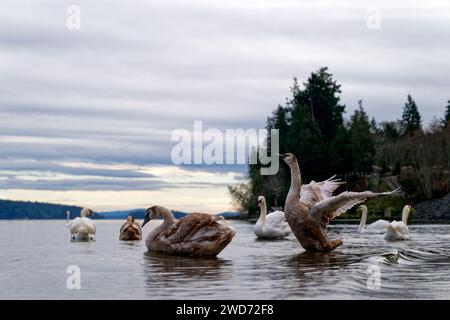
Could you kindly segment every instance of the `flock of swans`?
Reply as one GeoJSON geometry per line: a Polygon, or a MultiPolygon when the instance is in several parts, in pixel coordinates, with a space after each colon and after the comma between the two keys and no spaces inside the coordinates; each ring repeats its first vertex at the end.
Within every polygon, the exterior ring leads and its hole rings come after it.
{"type": "MultiPolygon", "coordinates": [[[[254,228],[254,232],[257,237],[263,239],[281,239],[293,234],[304,249],[308,251],[328,252],[333,250],[343,243],[341,239],[329,239],[327,233],[327,226],[329,222],[355,206],[364,202],[369,198],[398,195],[399,188],[392,192],[378,193],[368,192],[345,192],[333,197],[333,192],[344,183],[333,178],[318,183],[314,181],[306,185],[302,185],[299,165],[295,156],[290,153],[278,155],[291,169],[291,184],[285,205],[285,211],[276,211],[268,214],[266,200],[262,195],[258,199],[258,205],[261,211],[259,219],[254,228]]],[[[142,240],[142,229],[151,219],[162,218],[163,222],[149,233],[145,240],[146,246],[149,251],[162,252],[173,255],[202,256],[217,256],[233,239],[236,233],[224,218],[214,215],[199,213],[192,213],[179,220],[175,219],[171,211],[161,206],[154,206],[147,209],[142,226],[137,223],[134,217],[128,217],[127,221],[121,226],[119,239],[125,241],[142,240]]],[[[370,233],[385,234],[385,239],[390,241],[405,240],[409,239],[409,230],[407,224],[410,206],[404,208],[402,222],[380,220],[370,225],[366,226],[368,212],[367,207],[361,205],[362,216],[361,223],[358,229],[360,233],[370,233]]],[[[95,223],[89,218],[95,213],[89,209],[82,209],[80,216],[67,224],[70,228],[71,237],[72,241],[90,241],[95,240],[96,228],[95,223]]]]}
{"type": "Polygon", "coordinates": [[[402,217],[402,221],[397,222],[397,221],[390,222],[385,220],[379,220],[367,226],[366,225],[367,218],[368,214],[368,208],[362,204],[359,209],[362,211],[362,215],[361,222],[358,229],[359,233],[374,234],[384,234],[387,241],[406,240],[410,239],[409,229],[407,225],[408,218],[411,210],[411,206],[407,205],[403,208],[402,217]]]}

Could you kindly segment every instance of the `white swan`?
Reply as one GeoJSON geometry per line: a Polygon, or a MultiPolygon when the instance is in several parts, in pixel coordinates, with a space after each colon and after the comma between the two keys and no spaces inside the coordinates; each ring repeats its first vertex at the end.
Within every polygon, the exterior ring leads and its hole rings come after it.
{"type": "Polygon", "coordinates": [[[394,221],[390,223],[387,229],[385,236],[385,240],[389,241],[408,240],[410,237],[409,233],[409,229],[407,225],[408,218],[411,210],[411,206],[408,205],[404,207],[402,215],[402,221],[400,222],[394,221]]]}
{"type": "Polygon", "coordinates": [[[94,212],[91,210],[86,208],[81,210],[80,217],[73,220],[70,224],[70,229],[71,237],[72,241],[88,241],[95,240],[96,228],[95,223],[87,217],[93,216],[94,212]]]}
{"type": "Polygon", "coordinates": [[[71,224],[70,219],[70,211],[67,211],[66,214],[66,226],[69,227],[70,227],[71,224]]]}
{"type": "Polygon", "coordinates": [[[390,224],[390,222],[385,220],[378,220],[370,225],[366,226],[368,213],[368,209],[365,205],[361,205],[358,209],[362,211],[362,215],[360,224],[358,230],[360,233],[377,234],[384,234],[390,224]]]}
{"type": "Polygon", "coordinates": [[[277,239],[286,237],[291,234],[290,228],[282,211],[277,211],[267,214],[267,206],[265,198],[261,195],[258,199],[258,205],[261,210],[260,217],[254,228],[254,232],[257,237],[263,239],[277,239]]]}

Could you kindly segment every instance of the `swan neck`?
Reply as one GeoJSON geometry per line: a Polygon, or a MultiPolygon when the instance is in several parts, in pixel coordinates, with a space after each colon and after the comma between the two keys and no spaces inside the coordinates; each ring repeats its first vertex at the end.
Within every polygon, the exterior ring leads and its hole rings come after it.
{"type": "Polygon", "coordinates": [[[297,199],[298,198],[300,194],[301,180],[301,174],[299,166],[297,162],[295,162],[290,166],[291,172],[291,184],[290,189],[288,194],[288,198],[293,198],[297,199]]]}
{"type": "Polygon", "coordinates": [[[266,220],[267,212],[267,205],[265,201],[264,201],[261,207],[260,215],[260,219],[261,221],[265,221],[266,220]]]}
{"type": "Polygon", "coordinates": [[[172,224],[170,223],[165,220],[164,219],[163,223],[158,226],[151,231],[150,232],[147,237],[146,241],[148,247],[148,243],[154,240],[164,231],[172,224]]]}
{"type": "Polygon", "coordinates": [[[368,211],[367,208],[362,208],[362,215],[360,224],[359,229],[360,231],[364,230],[365,227],[367,222],[368,211]]]}
{"type": "Polygon", "coordinates": [[[160,211],[160,215],[161,215],[163,219],[163,223],[161,224],[150,232],[146,240],[147,244],[152,241],[156,239],[160,234],[168,228],[174,223],[175,223],[175,219],[173,215],[170,210],[163,208],[160,211]]]}
{"type": "Polygon", "coordinates": [[[407,224],[410,212],[410,209],[408,208],[404,208],[402,216],[402,221],[405,225],[407,224]]]}
{"type": "Polygon", "coordinates": [[[160,213],[164,221],[163,225],[170,225],[174,223],[175,221],[175,219],[171,211],[165,208],[164,208],[162,209],[161,209],[160,213]]]}

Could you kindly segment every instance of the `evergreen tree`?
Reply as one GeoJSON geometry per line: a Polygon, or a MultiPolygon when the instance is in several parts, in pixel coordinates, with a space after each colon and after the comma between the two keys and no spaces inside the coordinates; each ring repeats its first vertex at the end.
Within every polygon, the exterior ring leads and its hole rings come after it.
{"type": "Polygon", "coordinates": [[[448,100],[447,103],[444,119],[444,122],[447,126],[450,122],[450,100],[448,100]]]}
{"type": "Polygon", "coordinates": [[[319,129],[322,134],[325,143],[328,143],[335,137],[337,129],[343,124],[343,114],[345,110],[345,105],[339,104],[340,100],[341,86],[332,78],[332,74],[328,73],[328,68],[322,67],[316,72],[312,73],[308,79],[304,84],[304,89],[300,90],[298,87],[293,91],[294,95],[294,105],[303,107],[309,115],[311,120],[317,122],[319,129]]]}
{"type": "Polygon", "coordinates": [[[280,145],[280,153],[287,152],[286,147],[286,142],[289,129],[289,109],[282,107],[280,104],[277,109],[273,111],[272,116],[267,119],[267,127],[268,133],[267,131],[269,144],[270,142],[270,137],[271,129],[279,129],[280,145]]]}
{"type": "Polygon", "coordinates": [[[387,140],[394,141],[398,139],[400,135],[399,132],[398,128],[400,127],[398,122],[392,121],[388,121],[380,124],[382,129],[382,133],[383,135],[387,140]]]}
{"type": "MultiPolygon", "coordinates": [[[[283,205],[284,198],[287,194],[289,189],[289,185],[287,182],[290,176],[290,172],[287,167],[281,165],[278,173],[274,176],[265,176],[255,179],[259,180],[263,187],[258,187],[257,183],[254,183],[254,190],[259,189],[261,195],[265,195],[268,204],[278,207],[283,205]]],[[[289,103],[286,107],[278,106],[278,107],[267,120],[268,140],[270,142],[270,129],[279,129],[279,141],[280,153],[290,152],[287,146],[291,114],[289,103]]],[[[255,173],[259,175],[259,172],[255,173]]]]}
{"type": "Polygon", "coordinates": [[[402,122],[402,133],[405,134],[412,135],[417,131],[422,129],[422,120],[419,112],[415,102],[409,94],[407,97],[407,101],[403,110],[402,119],[401,124],[402,122]]]}
{"type": "Polygon", "coordinates": [[[303,105],[296,104],[292,110],[292,121],[289,129],[287,141],[287,147],[289,151],[297,155],[300,164],[302,169],[302,175],[305,181],[312,179],[318,179],[327,176],[330,168],[327,165],[323,137],[319,127],[318,122],[312,120],[311,115],[303,105]]]}
{"type": "Polygon", "coordinates": [[[336,136],[331,143],[329,149],[330,158],[332,159],[332,168],[334,173],[345,175],[353,171],[353,163],[351,143],[351,139],[350,134],[346,126],[343,125],[338,128],[336,136]]]}
{"type": "Polygon", "coordinates": [[[359,102],[359,107],[351,117],[349,128],[350,137],[354,170],[363,173],[371,171],[375,155],[375,142],[373,134],[371,132],[371,125],[369,121],[369,118],[363,107],[361,99],[359,102]]]}
{"type": "MultiPolygon", "coordinates": [[[[348,146],[348,136],[345,129],[339,129],[343,124],[343,114],[345,106],[339,104],[340,86],[332,79],[332,75],[327,72],[327,68],[321,68],[320,70],[312,74],[301,89],[296,78],[291,88],[292,98],[287,99],[286,106],[278,106],[267,120],[268,139],[270,143],[270,129],[279,129],[280,145],[280,152],[291,152],[297,155],[301,166],[303,182],[307,182],[312,179],[319,180],[328,178],[338,170],[342,172],[349,170],[348,165],[352,163],[347,159],[351,152],[344,152],[342,161],[337,161],[342,170],[334,165],[334,159],[330,157],[330,144],[334,139],[338,131],[345,130],[340,133],[341,142],[345,140],[348,146]]],[[[290,172],[288,167],[282,164],[277,175],[273,176],[260,176],[261,163],[249,165],[249,184],[230,188],[230,193],[236,206],[242,209],[248,210],[250,216],[257,213],[256,199],[260,194],[265,196],[269,207],[274,206],[283,206],[290,184],[290,172]]],[[[335,142],[334,147],[337,155],[339,145],[335,142]]]]}
{"type": "Polygon", "coordinates": [[[372,119],[370,123],[370,130],[372,134],[377,135],[380,133],[380,130],[376,121],[374,117],[372,117],[372,119]]]}

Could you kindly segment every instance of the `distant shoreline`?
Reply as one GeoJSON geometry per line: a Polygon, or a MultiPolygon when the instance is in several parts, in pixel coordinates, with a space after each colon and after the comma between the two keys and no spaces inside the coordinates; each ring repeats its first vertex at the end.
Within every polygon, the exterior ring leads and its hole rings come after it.
{"type": "MultiPolygon", "coordinates": [[[[409,220],[407,225],[429,225],[433,224],[438,225],[450,225],[450,220],[409,220]]],[[[331,226],[336,225],[358,225],[361,221],[358,219],[339,219],[331,222],[330,224],[331,226]]],[[[24,218],[18,219],[8,219],[0,218],[0,222],[5,221],[67,221],[64,219],[40,219],[39,218],[29,219],[24,218]]],[[[101,218],[92,220],[99,221],[122,221],[125,219],[119,218],[101,218]]],[[[255,219],[246,220],[242,219],[225,219],[227,220],[242,221],[251,224],[255,224],[257,220],[255,219]]],[[[157,220],[163,220],[161,219],[154,219],[157,220]]],[[[142,220],[141,218],[137,220],[142,220]]]]}

